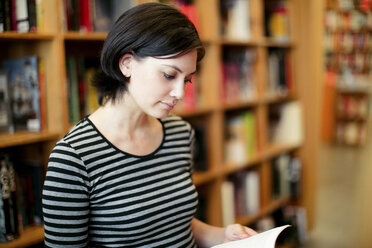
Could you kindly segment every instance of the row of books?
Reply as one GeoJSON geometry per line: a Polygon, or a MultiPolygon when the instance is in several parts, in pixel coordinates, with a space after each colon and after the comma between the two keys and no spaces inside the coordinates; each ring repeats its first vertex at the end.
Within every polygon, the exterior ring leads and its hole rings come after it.
{"type": "MultiPolygon", "coordinates": [[[[223,223],[225,226],[229,224],[235,223],[236,218],[245,216],[254,215],[260,211],[261,207],[260,178],[260,172],[254,169],[249,170],[243,170],[233,174],[227,180],[222,183],[221,192],[223,219],[223,223]]],[[[301,184],[302,164],[300,159],[289,154],[281,154],[271,161],[272,188],[271,191],[273,200],[291,197],[295,198],[300,196],[301,192],[301,184]]]]}
{"type": "Polygon", "coordinates": [[[343,11],[349,11],[355,9],[359,9],[366,12],[370,10],[371,10],[371,0],[327,0],[327,6],[332,8],[339,9],[343,11]]]}
{"type": "Polygon", "coordinates": [[[372,29],[372,14],[370,11],[366,12],[359,11],[359,10],[354,9],[347,12],[339,12],[335,10],[330,10],[326,11],[325,16],[325,28],[327,32],[347,31],[354,32],[368,31],[372,29]]]}
{"type": "Polygon", "coordinates": [[[98,108],[98,96],[97,92],[94,88],[91,83],[93,78],[95,74],[99,69],[99,58],[91,58],[80,56],[66,55],[67,91],[68,98],[69,120],[71,123],[75,123],[85,116],[92,113],[96,109],[98,108]]]}
{"type": "Polygon", "coordinates": [[[292,154],[284,153],[272,159],[271,164],[272,173],[271,171],[272,179],[272,199],[277,199],[289,197],[296,198],[300,196],[302,191],[301,186],[302,163],[300,159],[291,155],[292,154]]]}
{"type": "MultiPolygon", "coordinates": [[[[220,0],[220,6],[221,26],[220,28],[222,37],[233,40],[241,40],[246,41],[252,39],[252,29],[251,0],[236,0],[226,1],[220,0]]],[[[279,42],[289,42],[289,13],[287,1],[265,1],[265,30],[266,36],[270,37],[279,42]]]]}
{"type": "Polygon", "coordinates": [[[372,47],[372,34],[368,32],[353,33],[347,32],[336,32],[334,33],[330,32],[326,32],[324,36],[324,48],[327,53],[352,53],[360,51],[361,52],[369,52],[372,47]]]}
{"type": "Polygon", "coordinates": [[[354,73],[363,74],[368,74],[371,72],[372,68],[372,54],[370,53],[358,52],[354,53],[339,53],[329,54],[325,56],[325,64],[326,68],[332,68],[337,71],[342,72],[346,68],[354,73]]]}
{"type": "Polygon", "coordinates": [[[268,52],[268,82],[267,86],[266,91],[267,96],[271,97],[280,96],[287,96],[292,89],[293,85],[292,78],[292,73],[291,62],[289,54],[287,49],[279,48],[270,48],[268,52]]]}
{"type": "Polygon", "coordinates": [[[43,14],[42,5],[42,0],[2,0],[0,3],[0,32],[8,31],[25,32],[32,32],[41,31],[43,28],[42,12],[43,14]]]}
{"type": "Polygon", "coordinates": [[[258,171],[254,170],[247,171],[242,171],[238,172],[229,179],[223,182],[221,188],[222,209],[223,225],[226,226],[235,223],[236,217],[241,216],[252,215],[256,213],[260,210],[260,176],[258,171]]]}
{"type": "Polygon", "coordinates": [[[225,103],[244,102],[257,98],[257,85],[256,73],[254,69],[257,57],[255,50],[247,48],[237,47],[230,47],[228,46],[223,48],[223,62],[221,70],[222,74],[221,86],[222,94],[222,98],[225,103]]]}
{"type": "Polygon", "coordinates": [[[133,0],[128,0],[124,1],[120,0],[63,0],[63,8],[62,19],[63,29],[66,31],[76,31],[89,32],[94,31],[101,32],[105,32],[109,31],[111,27],[118,17],[126,10],[135,5],[133,0]]]}
{"type": "Polygon", "coordinates": [[[39,161],[17,161],[10,158],[9,154],[4,153],[0,155],[1,170],[0,168],[0,185],[1,189],[0,206],[0,242],[7,242],[15,239],[19,236],[21,228],[32,225],[42,226],[42,209],[41,202],[42,180],[43,170],[39,161]]]}
{"type": "Polygon", "coordinates": [[[369,106],[369,99],[367,94],[358,95],[340,94],[337,98],[336,106],[337,108],[337,114],[339,118],[352,120],[355,119],[366,120],[368,116],[369,106]]]}
{"type": "Polygon", "coordinates": [[[10,132],[23,130],[34,131],[39,131],[46,128],[45,90],[44,73],[44,64],[43,60],[39,58],[36,56],[19,57],[19,58],[3,60],[0,75],[0,132],[10,132]]]}

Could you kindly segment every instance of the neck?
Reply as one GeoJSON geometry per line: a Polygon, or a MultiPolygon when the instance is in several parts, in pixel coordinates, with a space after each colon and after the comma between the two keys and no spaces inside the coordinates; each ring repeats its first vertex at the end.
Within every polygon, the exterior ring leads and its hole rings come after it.
{"type": "Polygon", "coordinates": [[[111,130],[120,130],[121,133],[125,133],[131,136],[137,131],[146,128],[150,125],[157,121],[156,119],[135,108],[132,108],[126,104],[119,102],[114,103],[110,101],[103,106],[98,109],[89,117],[99,128],[103,130],[107,128],[111,130]]]}

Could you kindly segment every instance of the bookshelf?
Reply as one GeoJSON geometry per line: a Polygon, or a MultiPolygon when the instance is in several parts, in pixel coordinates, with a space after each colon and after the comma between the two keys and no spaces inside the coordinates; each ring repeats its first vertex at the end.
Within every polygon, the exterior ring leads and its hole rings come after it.
{"type": "MultiPolygon", "coordinates": [[[[309,228],[314,226],[316,165],[318,138],[317,114],[319,110],[318,99],[321,70],[319,66],[320,57],[314,50],[321,52],[317,49],[308,47],[310,41],[320,44],[319,33],[323,23],[310,21],[310,16],[321,12],[323,5],[313,1],[277,0],[273,1],[249,0],[249,24],[252,29],[248,38],[232,38],[220,33],[222,22],[219,0],[194,0],[199,20],[199,30],[206,49],[206,56],[201,65],[201,69],[197,77],[199,99],[195,108],[191,110],[176,109],[174,113],[181,116],[193,124],[204,128],[205,136],[207,169],[203,171],[195,171],[194,182],[205,199],[203,204],[206,222],[219,226],[223,224],[221,186],[224,181],[241,171],[254,170],[258,172],[260,177],[260,208],[257,213],[237,216],[235,221],[245,225],[250,225],[280,208],[292,203],[307,208],[309,228]],[[243,163],[225,162],[225,151],[227,126],[226,121],[230,116],[238,115],[245,111],[250,111],[254,116],[256,127],[255,132],[257,148],[255,154],[243,163]],[[231,50],[250,51],[251,61],[249,65],[253,87],[250,96],[240,101],[224,101],[221,84],[223,80],[221,69],[225,56],[231,50]],[[293,101],[301,102],[304,112],[304,141],[300,144],[275,143],[270,137],[270,114],[272,109],[293,101]],[[289,154],[294,157],[299,157],[302,163],[302,194],[296,199],[287,196],[276,199],[272,198],[272,160],[282,154],[289,154]],[[284,56],[289,62],[288,67],[291,86],[286,88],[285,92],[268,94],[269,70],[269,55],[272,50],[284,51],[284,56]],[[285,39],[270,36],[265,25],[267,12],[271,4],[275,5],[280,2],[286,2],[289,34],[285,39]],[[310,83],[314,85],[313,90],[307,87],[310,83]],[[311,58],[304,62],[303,57],[311,58]],[[303,27],[310,27],[306,32],[303,27]]],[[[68,87],[66,61],[69,55],[98,57],[101,45],[106,36],[106,32],[88,32],[66,31],[62,17],[63,7],[63,0],[42,0],[44,26],[37,33],[18,33],[10,31],[0,33],[0,44],[8,49],[0,50],[0,60],[35,54],[44,59],[45,65],[47,128],[38,133],[24,132],[17,132],[13,134],[1,133],[0,138],[0,151],[22,152],[25,156],[39,159],[46,167],[49,153],[56,141],[68,131],[72,124],[69,120],[68,95],[67,91],[68,87]]],[[[19,239],[0,245],[0,247],[25,247],[43,240],[43,227],[28,227],[22,231],[19,239]]],[[[142,3],[148,1],[138,0],[134,4],[142,3]]]]}
{"type": "Polygon", "coordinates": [[[369,105],[371,89],[370,77],[371,65],[370,59],[371,55],[371,44],[370,42],[372,23],[371,24],[372,12],[371,5],[363,1],[348,1],[340,2],[328,0],[325,7],[324,62],[326,73],[324,96],[330,98],[324,104],[330,117],[324,117],[325,127],[323,138],[327,141],[340,145],[357,146],[361,146],[365,143],[367,135],[369,105]]]}

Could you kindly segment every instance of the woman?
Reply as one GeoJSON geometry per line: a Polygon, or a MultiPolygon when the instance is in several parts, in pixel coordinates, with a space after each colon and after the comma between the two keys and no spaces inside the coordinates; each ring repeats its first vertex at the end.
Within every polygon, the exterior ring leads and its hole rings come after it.
{"type": "Polygon", "coordinates": [[[194,137],[193,128],[179,117],[168,115],[184,94],[184,89],[196,72],[197,65],[204,55],[204,49],[195,28],[189,20],[174,8],[163,4],[149,3],[134,7],[123,14],[116,22],[105,40],[101,56],[102,73],[94,83],[100,94],[100,108],[76,124],[68,134],[57,143],[50,156],[43,192],[43,210],[45,226],[45,243],[48,247],[207,247],[224,242],[247,237],[256,233],[252,229],[238,225],[231,225],[226,228],[210,226],[193,217],[197,206],[197,193],[192,181],[192,157],[191,148],[194,137]]]}

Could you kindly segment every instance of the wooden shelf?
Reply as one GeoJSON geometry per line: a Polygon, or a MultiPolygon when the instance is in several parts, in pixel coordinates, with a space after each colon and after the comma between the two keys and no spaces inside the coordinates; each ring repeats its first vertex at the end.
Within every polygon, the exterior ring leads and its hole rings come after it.
{"type": "Polygon", "coordinates": [[[0,40],[53,40],[56,36],[56,34],[48,33],[26,33],[8,32],[2,32],[4,33],[0,33],[0,40]]]}
{"type": "Polygon", "coordinates": [[[246,216],[242,216],[237,218],[237,223],[239,223],[243,225],[249,225],[261,218],[268,215],[281,207],[282,207],[288,204],[290,200],[289,198],[280,198],[282,199],[273,200],[268,206],[264,206],[258,213],[252,215],[246,216]]]}
{"type": "Polygon", "coordinates": [[[24,229],[21,233],[20,237],[15,240],[5,243],[0,243],[0,248],[15,248],[26,247],[41,243],[44,239],[44,231],[43,227],[39,226],[29,226],[24,229]]]}
{"type": "Polygon", "coordinates": [[[53,141],[57,139],[60,135],[59,133],[55,132],[41,131],[43,132],[33,132],[24,131],[20,132],[15,132],[14,134],[4,133],[0,134],[0,148],[12,147],[15,146],[28,144],[46,141],[53,141]]]}
{"type": "Polygon", "coordinates": [[[65,40],[74,40],[87,41],[91,40],[96,41],[104,41],[107,35],[107,33],[103,32],[74,32],[70,31],[64,33],[63,36],[65,40]]]}

